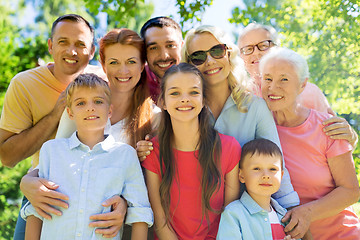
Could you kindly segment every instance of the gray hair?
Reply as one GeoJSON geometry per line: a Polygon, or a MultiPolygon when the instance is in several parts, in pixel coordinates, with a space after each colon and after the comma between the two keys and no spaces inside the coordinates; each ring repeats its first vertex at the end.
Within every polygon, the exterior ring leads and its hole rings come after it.
{"type": "Polygon", "coordinates": [[[263,74],[263,70],[265,66],[269,61],[271,62],[275,60],[283,60],[291,64],[295,69],[297,75],[300,81],[300,83],[303,83],[310,75],[308,65],[304,57],[292,50],[285,48],[278,47],[274,47],[264,56],[260,59],[259,68],[260,69],[260,73],[263,74]]]}
{"type": "Polygon", "coordinates": [[[190,43],[193,39],[195,35],[204,33],[208,33],[214,36],[216,40],[223,44],[227,44],[226,45],[228,49],[230,66],[231,66],[231,71],[228,77],[228,83],[231,90],[232,96],[237,106],[238,110],[242,112],[246,112],[248,108],[244,105],[249,99],[249,95],[246,91],[247,82],[247,74],[245,69],[244,64],[240,57],[240,51],[236,44],[232,41],[230,36],[221,29],[217,27],[208,25],[203,25],[193,29],[192,29],[186,34],[183,48],[182,49],[182,61],[189,62],[188,56],[189,58],[188,48],[190,43]]]}
{"type": "Polygon", "coordinates": [[[241,40],[245,35],[251,31],[259,29],[265,30],[265,31],[269,32],[270,36],[270,41],[271,39],[274,43],[274,44],[279,46],[280,45],[280,41],[278,37],[277,31],[272,26],[266,25],[261,24],[253,22],[253,23],[248,24],[241,32],[238,38],[238,44],[239,44],[241,40]]]}

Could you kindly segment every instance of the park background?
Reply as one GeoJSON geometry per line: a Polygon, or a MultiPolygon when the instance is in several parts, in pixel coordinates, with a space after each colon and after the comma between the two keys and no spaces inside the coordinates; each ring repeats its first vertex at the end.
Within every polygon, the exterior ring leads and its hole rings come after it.
{"type": "MultiPolygon", "coordinates": [[[[76,13],[85,17],[96,29],[97,40],[110,29],[114,28],[127,27],[138,32],[145,21],[151,17],[162,15],[170,16],[180,23],[184,34],[193,27],[203,24],[211,24],[222,28],[230,33],[235,41],[240,30],[249,23],[254,21],[271,25],[279,31],[281,40],[281,45],[292,49],[306,57],[309,65],[311,76],[310,80],[322,89],[334,110],[342,117],[346,118],[359,134],[360,126],[360,8],[356,0],[246,0],[128,0],[14,0],[12,1],[0,0],[0,106],[2,110],[3,99],[8,85],[13,76],[17,73],[52,60],[47,50],[47,40],[52,23],[58,16],[68,13],[76,13]]],[[[19,189],[19,181],[30,166],[30,158],[10,169],[0,165],[0,239],[11,239],[14,229],[22,195],[19,189]]],[[[358,146],[353,153],[358,176],[360,180],[360,150],[358,146]]],[[[353,206],[360,217],[360,202],[353,206]]],[[[98,53],[91,63],[97,64],[98,53]]]]}

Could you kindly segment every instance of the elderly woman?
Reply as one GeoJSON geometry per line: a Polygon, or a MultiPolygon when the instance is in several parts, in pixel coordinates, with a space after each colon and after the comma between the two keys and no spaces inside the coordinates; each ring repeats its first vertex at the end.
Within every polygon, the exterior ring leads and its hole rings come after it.
{"type": "MultiPolygon", "coordinates": [[[[238,39],[238,45],[240,49],[240,56],[243,60],[245,64],[245,67],[252,80],[249,88],[252,92],[261,97],[261,76],[259,70],[259,61],[268,51],[272,47],[280,44],[276,30],[272,27],[256,23],[249,23],[241,32],[238,39]]],[[[323,112],[328,112],[334,115],[324,120],[323,124],[327,126],[322,130],[334,139],[346,139],[355,147],[358,139],[357,134],[350,126],[345,119],[335,116],[335,114],[330,107],[323,93],[315,84],[308,82],[298,98],[298,103],[308,108],[314,109],[323,112]]]]}
{"type": "Polygon", "coordinates": [[[296,225],[298,225],[291,235],[296,238],[297,232],[310,226],[311,232],[315,240],[342,239],[359,239],[360,233],[360,222],[358,218],[349,206],[358,200],[360,195],[359,186],[356,176],[352,154],[352,146],[345,140],[332,140],[324,134],[322,122],[330,115],[306,108],[298,103],[298,97],[305,88],[309,75],[307,63],[300,55],[288,49],[280,48],[274,48],[260,60],[260,71],[262,75],[261,85],[262,95],[273,114],[277,127],[284,155],[286,166],[290,173],[293,185],[299,195],[301,205],[289,211],[285,218],[291,217],[291,221],[285,230],[289,230],[296,225]]]}

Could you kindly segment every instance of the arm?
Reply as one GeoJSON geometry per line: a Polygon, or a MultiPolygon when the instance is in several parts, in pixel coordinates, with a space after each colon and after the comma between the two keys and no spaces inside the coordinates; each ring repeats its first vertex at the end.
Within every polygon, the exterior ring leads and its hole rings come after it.
{"type": "Polygon", "coordinates": [[[146,223],[142,222],[136,222],[138,223],[133,223],[132,226],[131,240],[145,240],[147,239],[148,229],[148,225],[146,223]]]}
{"type": "Polygon", "coordinates": [[[161,203],[159,190],[160,184],[160,180],[158,175],[146,169],[145,172],[145,176],[148,190],[149,198],[154,214],[154,229],[159,239],[170,240],[176,240],[178,239],[174,231],[171,226],[170,226],[166,220],[166,217],[163,209],[161,203]]]}
{"type": "Polygon", "coordinates": [[[65,106],[65,93],[63,92],[59,97],[53,109],[49,114],[45,116],[38,122],[34,126],[24,130],[17,134],[0,128],[0,156],[2,164],[8,167],[14,167],[16,164],[30,156],[40,149],[43,143],[48,140],[51,135],[56,129],[58,125],[61,115],[64,110],[65,106]]]}
{"type": "Polygon", "coordinates": [[[285,231],[290,233],[292,237],[299,238],[303,235],[310,225],[311,222],[317,220],[333,216],[337,214],[358,200],[360,195],[359,184],[356,176],[354,164],[351,152],[348,152],[341,155],[328,159],[328,164],[336,186],[336,188],[321,198],[297,207],[291,210],[285,215],[284,220],[291,218],[290,223],[286,226],[285,231]]]}
{"type": "Polygon", "coordinates": [[[224,206],[226,206],[233,201],[239,199],[240,195],[240,191],[239,172],[239,164],[237,164],[231,171],[226,174],[225,179],[225,191],[224,206]]]}
{"type": "Polygon", "coordinates": [[[327,119],[322,123],[324,126],[323,131],[332,139],[343,139],[348,141],[353,147],[355,150],[358,140],[358,136],[356,132],[344,118],[334,116],[327,119]]]}
{"type": "Polygon", "coordinates": [[[42,224],[42,220],[34,216],[28,216],[26,220],[25,239],[26,240],[39,240],[41,235],[42,224]]]}
{"type": "Polygon", "coordinates": [[[226,207],[224,211],[221,215],[221,217],[218,231],[216,240],[232,240],[230,239],[236,240],[234,239],[239,240],[243,239],[240,221],[239,220],[234,212],[227,208],[226,207]]]}
{"type": "Polygon", "coordinates": [[[27,174],[23,177],[20,183],[20,189],[31,203],[39,215],[47,219],[51,219],[50,213],[60,216],[62,212],[51,206],[56,206],[64,208],[68,208],[68,204],[64,201],[68,201],[68,196],[56,191],[59,186],[52,182],[42,178],[38,178],[38,168],[27,174]]]}

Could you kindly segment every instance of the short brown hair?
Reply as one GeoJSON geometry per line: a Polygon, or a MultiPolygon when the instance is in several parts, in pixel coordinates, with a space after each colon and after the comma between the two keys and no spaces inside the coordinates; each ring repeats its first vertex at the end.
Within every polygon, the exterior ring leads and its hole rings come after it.
{"type": "Polygon", "coordinates": [[[107,83],[101,78],[94,74],[90,73],[87,74],[81,74],[73,81],[67,86],[66,91],[66,103],[67,107],[71,107],[71,98],[76,88],[84,87],[85,88],[94,88],[99,87],[103,88],[104,92],[106,96],[106,99],[110,105],[110,100],[111,96],[110,89],[107,83]]]}
{"type": "Polygon", "coordinates": [[[242,168],[243,163],[246,156],[250,155],[251,158],[254,154],[255,154],[271,156],[279,156],[281,159],[281,167],[283,171],[283,156],[281,151],[279,147],[273,142],[267,139],[255,139],[246,143],[242,148],[241,154],[241,158],[239,163],[239,167],[242,168]]]}

